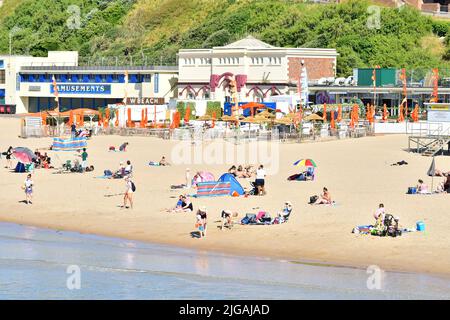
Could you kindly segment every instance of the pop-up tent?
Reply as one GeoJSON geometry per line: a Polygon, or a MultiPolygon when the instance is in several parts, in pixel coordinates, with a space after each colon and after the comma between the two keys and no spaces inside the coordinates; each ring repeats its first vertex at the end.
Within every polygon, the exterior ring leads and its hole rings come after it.
{"type": "Polygon", "coordinates": [[[218,180],[218,181],[223,182],[230,182],[230,195],[234,195],[232,194],[236,192],[240,195],[244,195],[245,192],[243,187],[241,185],[232,174],[226,173],[225,172],[218,180]]]}

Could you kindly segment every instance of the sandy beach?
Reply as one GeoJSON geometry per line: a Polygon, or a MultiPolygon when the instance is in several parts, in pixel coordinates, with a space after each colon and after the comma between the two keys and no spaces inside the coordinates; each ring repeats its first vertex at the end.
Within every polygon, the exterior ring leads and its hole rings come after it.
{"type": "MultiPolygon", "coordinates": [[[[185,168],[190,167],[192,175],[198,170],[211,171],[217,178],[236,162],[176,164],[166,167],[149,167],[148,161],[158,161],[163,154],[174,164],[173,151],[180,149],[180,142],[146,137],[96,136],[88,141],[88,162],[97,168],[94,172],[79,174],[54,174],[55,170],[37,169],[33,176],[35,187],[33,205],[27,205],[21,202],[25,197],[22,186],[26,174],[13,173],[5,168],[6,160],[2,156],[0,172],[1,221],[111,236],[249,256],[262,256],[280,259],[361,267],[376,265],[387,270],[450,274],[450,194],[408,196],[405,191],[421,177],[430,187],[432,178],[425,176],[432,159],[404,151],[408,142],[406,134],[381,136],[316,143],[292,144],[277,144],[274,149],[279,160],[278,169],[266,179],[268,195],[261,197],[224,197],[192,199],[195,209],[203,205],[207,207],[209,223],[207,237],[203,239],[193,238],[195,213],[166,213],[162,209],[174,206],[180,192],[194,194],[195,190],[171,190],[169,185],[185,183],[185,168]],[[400,223],[405,227],[415,227],[416,221],[423,220],[427,231],[408,233],[396,238],[354,235],[350,232],[355,226],[373,223],[373,213],[380,202],[384,203],[388,212],[400,217],[400,223]],[[224,209],[237,210],[241,216],[264,209],[274,216],[286,200],[292,201],[294,210],[288,223],[268,226],[236,226],[231,230],[218,230],[220,212],[224,209]],[[122,196],[113,196],[125,190],[124,180],[100,179],[93,178],[103,174],[104,169],[118,169],[119,161],[131,160],[134,167],[134,180],[138,191],[134,195],[135,206],[133,210],[120,208],[122,196]],[[314,182],[290,182],[285,179],[300,170],[291,165],[300,158],[313,158],[318,165],[317,178],[314,182]],[[307,204],[310,195],[319,194],[324,186],[328,187],[337,206],[311,206],[307,204]],[[127,153],[108,152],[109,145],[117,146],[126,141],[130,143],[127,153]],[[405,160],[410,164],[405,166],[389,166],[399,160],[405,160]]],[[[0,148],[3,153],[9,145],[28,147],[33,150],[51,146],[52,138],[20,139],[20,119],[0,118],[0,148]]],[[[53,165],[58,166],[67,159],[75,160],[76,152],[49,152],[53,165]]],[[[450,156],[440,156],[436,158],[436,168],[450,170],[450,156]]],[[[249,181],[241,179],[243,187],[249,187],[249,181]]],[[[434,178],[434,186],[443,178],[434,178]]],[[[220,144],[234,144],[226,142],[214,142],[220,144]]]]}

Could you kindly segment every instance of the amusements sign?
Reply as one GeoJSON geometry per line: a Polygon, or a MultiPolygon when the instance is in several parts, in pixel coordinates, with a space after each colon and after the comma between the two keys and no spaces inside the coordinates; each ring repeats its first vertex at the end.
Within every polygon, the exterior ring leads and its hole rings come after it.
{"type": "Polygon", "coordinates": [[[161,105],[165,104],[165,99],[163,98],[158,98],[152,97],[154,98],[149,97],[147,98],[127,98],[126,103],[128,105],[161,105]]]}
{"type": "MultiPolygon", "coordinates": [[[[58,84],[57,86],[59,95],[60,94],[111,94],[111,85],[93,85],[95,84],[89,85],[80,84],[74,85],[66,85],[58,84]]],[[[50,92],[54,94],[54,89],[53,85],[50,85],[50,92]]]]}

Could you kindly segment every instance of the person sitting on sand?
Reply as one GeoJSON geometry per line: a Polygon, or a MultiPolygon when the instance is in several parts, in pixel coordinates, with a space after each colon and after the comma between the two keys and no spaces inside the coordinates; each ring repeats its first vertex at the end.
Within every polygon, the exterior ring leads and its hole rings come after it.
{"type": "Polygon", "coordinates": [[[256,172],[255,171],[253,165],[249,165],[245,167],[245,171],[246,171],[248,177],[250,178],[254,175],[255,175],[256,172]]]}
{"type": "Polygon", "coordinates": [[[126,142],[124,143],[119,147],[119,151],[121,152],[125,152],[127,147],[129,144],[130,143],[126,142]]]}
{"type": "Polygon", "coordinates": [[[286,201],[283,208],[279,213],[278,211],[278,218],[283,220],[282,222],[286,221],[289,217],[289,216],[292,211],[292,204],[290,201],[286,201]]]}
{"type": "Polygon", "coordinates": [[[183,211],[186,212],[192,212],[193,210],[193,205],[191,201],[189,196],[183,196],[183,201],[184,205],[182,207],[183,211]]]}
{"type": "Polygon", "coordinates": [[[423,194],[429,193],[428,188],[428,186],[422,181],[424,180],[419,179],[418,182],[417,189],[418,193],[423,194]]]}
{"type": "Polygon", "coordinates": [[[449,172],[445,172],[441,170],[437,169],[435,169],[435,176],[445,177],[449,175],[450,175],[450,170],[449,172]]]}
{"type": "Polygon", "coordinates": [[[233,175],[235,177],[237,176],[236,167],[234,164],[233,166],[228,169],[228,173],[233,175]]]}
{"type": "Polygon", "coordinates": [[[384,204],[382,203],[380,203],[378,209],[375,211],[374,216],[375,220],[378,221],[381,219],[382,222],[384,220],[385,212],[384,204]]]}
{"type": "Polygon", "coordinates": [[[127,160],[126,164],[127,162],[127,164],[124,170],[125,175],[131,175],[133,171],[133,166],[131,165],[131,161],[129,160],[127,160]]]}
{"type": "Polygon", "coordinates": [[[241,178],[248,178],[249,176],[246,170],[245,171],[242,165],[239,165],[237,169],[236,170],[236,177],[241,178]]]}
{"type": "Polygon", "coordinates": [[[159,161],[159,165],[162,166],[166,166],[170,165],[167,161],[165,157],[166,156],[162,156],[161,160],[159,161]]]}
{"type": "Polygon", "coordinates": [[[319,197],[315,203],[316,205],[323,204],[332,204],[332,201],[331,196],[327,188],[325,186],[323,189],[323,194],[319,196],[319,197]]]}

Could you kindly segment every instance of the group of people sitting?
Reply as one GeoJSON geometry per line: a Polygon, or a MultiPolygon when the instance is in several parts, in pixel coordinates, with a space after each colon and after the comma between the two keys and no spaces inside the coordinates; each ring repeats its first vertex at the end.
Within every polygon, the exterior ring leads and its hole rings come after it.
{"type": "Polygon", "coordinates": [[[78,173],[91,172],[95,169],[93,165],[87,166],[87,164],[85,168],[84,169],[82,163],[80,163],[79,159],[75,158],[76,159],[72,162],[71,160],[67,160],[65,164],[62,165],[63,169],[67,171],[78,173]]]}
{"type": "Polygon", "coordinates": [[[234,177],[241,178],[250,178],[256,174],[256,172],[253,165],[244,166],[240,165],[236,166],[235,164],[228,169],[228,173],[232,174],[234,177]]]}
{"type": "MultiPolygon", "coordinates": [[[[128,142],[125,142],[119,146],[119,150],[117,151],[122,152],[126,152],[126,148],[127,148],[129,144],[128,142]]],[[[114,146],[110,146],[109,149],[109,151],[116,151],[116,147],[114,146]]]]}
{"type": "MultiPolygon", "coordinates": [[[[439,182],[436,189],[436,193],[450,193],[450,175],[444,175],[442,176],[446,178],[443,181],[439,182]]],[[[423,179],[419,179],[417,184],[416,187],[416,193],[419,194],[429,194],[433,191],[429,189],[428,185],[424,183],[423,179]]],[[[409,192],[407,193],[411,193],[413,192],[409,192]]]]}
{"type": "MultiPolygon", "coordinates": [[[[264,211],[260,211],[256,214],[248,214],[243,218],[241,220],[241,224],[262,224],[266,225],[277,224],[281,224],[287,222],[290,216],[293,209],[292,203],[289,201],[285,201],[283,208],[277,213],[276,217],[272,217],[268,212],[264,211]]],[[[222,222],[222,226],[223,226],[230,222],[231,218],[230,212],[229,210],[227,215],[223,215],[227,213],[227,211],[222,211],[222,219],[226,219],[226,221],[222,222]]],[[[236,217],[238,213],[234,213],[236,217]]]]}
{"type": "Polygon", "coordinates": [[[120,162],[119,167],[114,173],[110,170],[104,170],[104,176],[109,178],[118,179],[122,179],[126,177],[130,177],[131,178],[133,171],[133,167],[130,160],[127,160],[126,165],[126,167],[122,161],[120,162]]]}
{"type": "Polygon", "coordinates": [[[52,168],[51,165],[51,158],[47,155],[46,151],[43,155],[39,150],[36,150],[34,154],[35,154],[36,158],[33,159],[34,167],[36,169],[43,168],[47,169],[52,168]]]}
{"type": "Polygon", "coordinates": [[[181,194],[179,197],[175,207],[173,208],[167,209],[166,212],[174,213],[179,212],[192,212],[193,210],[193,205],[191,201],[189,196],[181,194]]]}

